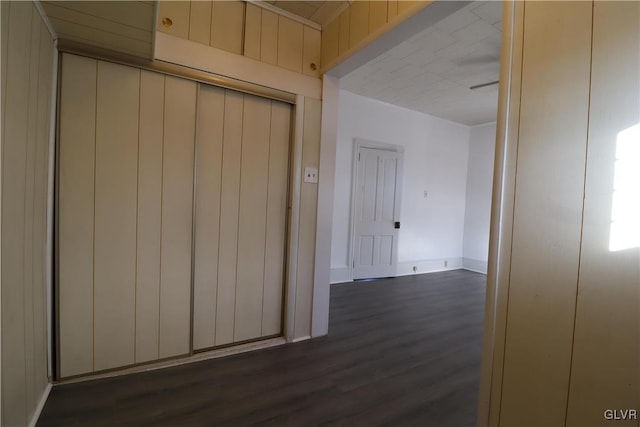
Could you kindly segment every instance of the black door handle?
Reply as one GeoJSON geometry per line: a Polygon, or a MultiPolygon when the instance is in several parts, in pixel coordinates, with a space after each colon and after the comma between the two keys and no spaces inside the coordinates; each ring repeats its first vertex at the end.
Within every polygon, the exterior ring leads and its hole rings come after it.
{"type": "Polygon", "coordinates": [[[395,221],[394,226],[395,229],[400,229],[400,223],[399,221],[395,221]]]}

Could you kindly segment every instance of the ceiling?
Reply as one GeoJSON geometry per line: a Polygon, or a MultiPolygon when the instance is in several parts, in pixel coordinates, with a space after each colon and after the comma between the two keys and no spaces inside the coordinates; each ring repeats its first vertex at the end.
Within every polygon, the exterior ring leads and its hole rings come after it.
{"type": "Polygon", "coordinates": [[[262,0],[278,8],[316,23],[323,27],[329,23],[343,10],[348,6],[351,1],[342,1],[338,0],[326,1],[274,1],[262,0]]]}
{"type": "Polygon", "coordinates": [[[155,6],[154,1],[41,1],[43,8],[59,38],[112,50],[131,55],[147,58],[152,58],[153,26],[154,22],[155,6]]]}
{"type": "Polygon", "coordinates": [[[472,86],[498,80],[501,39],[502,1],[475,1],[445,18],[365,64],[340,80],[340,88],[354,93],[470,126],[495,121],[497,113],[497,84],[476,90],[469,90],[472,86]]]}

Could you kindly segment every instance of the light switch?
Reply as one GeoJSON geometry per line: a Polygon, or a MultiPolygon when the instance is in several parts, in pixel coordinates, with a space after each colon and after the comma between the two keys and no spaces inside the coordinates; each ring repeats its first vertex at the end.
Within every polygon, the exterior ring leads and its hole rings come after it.
{"type": "Polygon", "coordinates": [[[304,172],[304,182],[307,183],[318,183],[318,170],[317,168],[309,167],[305,167],[304,172]]]}

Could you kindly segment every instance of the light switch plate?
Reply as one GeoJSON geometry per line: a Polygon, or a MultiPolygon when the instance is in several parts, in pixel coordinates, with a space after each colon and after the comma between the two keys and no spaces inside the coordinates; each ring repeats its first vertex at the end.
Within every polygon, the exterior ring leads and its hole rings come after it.
{"type": "Polygon", "coordinates": [[[304,182],[307,183],[318,183],[318,170],[317,168],[309,167],[305,167],[304,172],[304,182]]]}

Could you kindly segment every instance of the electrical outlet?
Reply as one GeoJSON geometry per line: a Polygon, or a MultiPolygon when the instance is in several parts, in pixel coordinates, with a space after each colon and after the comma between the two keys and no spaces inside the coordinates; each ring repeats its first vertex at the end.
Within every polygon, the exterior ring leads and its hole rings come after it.
{"type": "Polygon", "coordinates": [[[318,183],[318,170],[317,168],[309,167],[305,167],[304,172],[304,182],[307,183],[318,183]]]}

